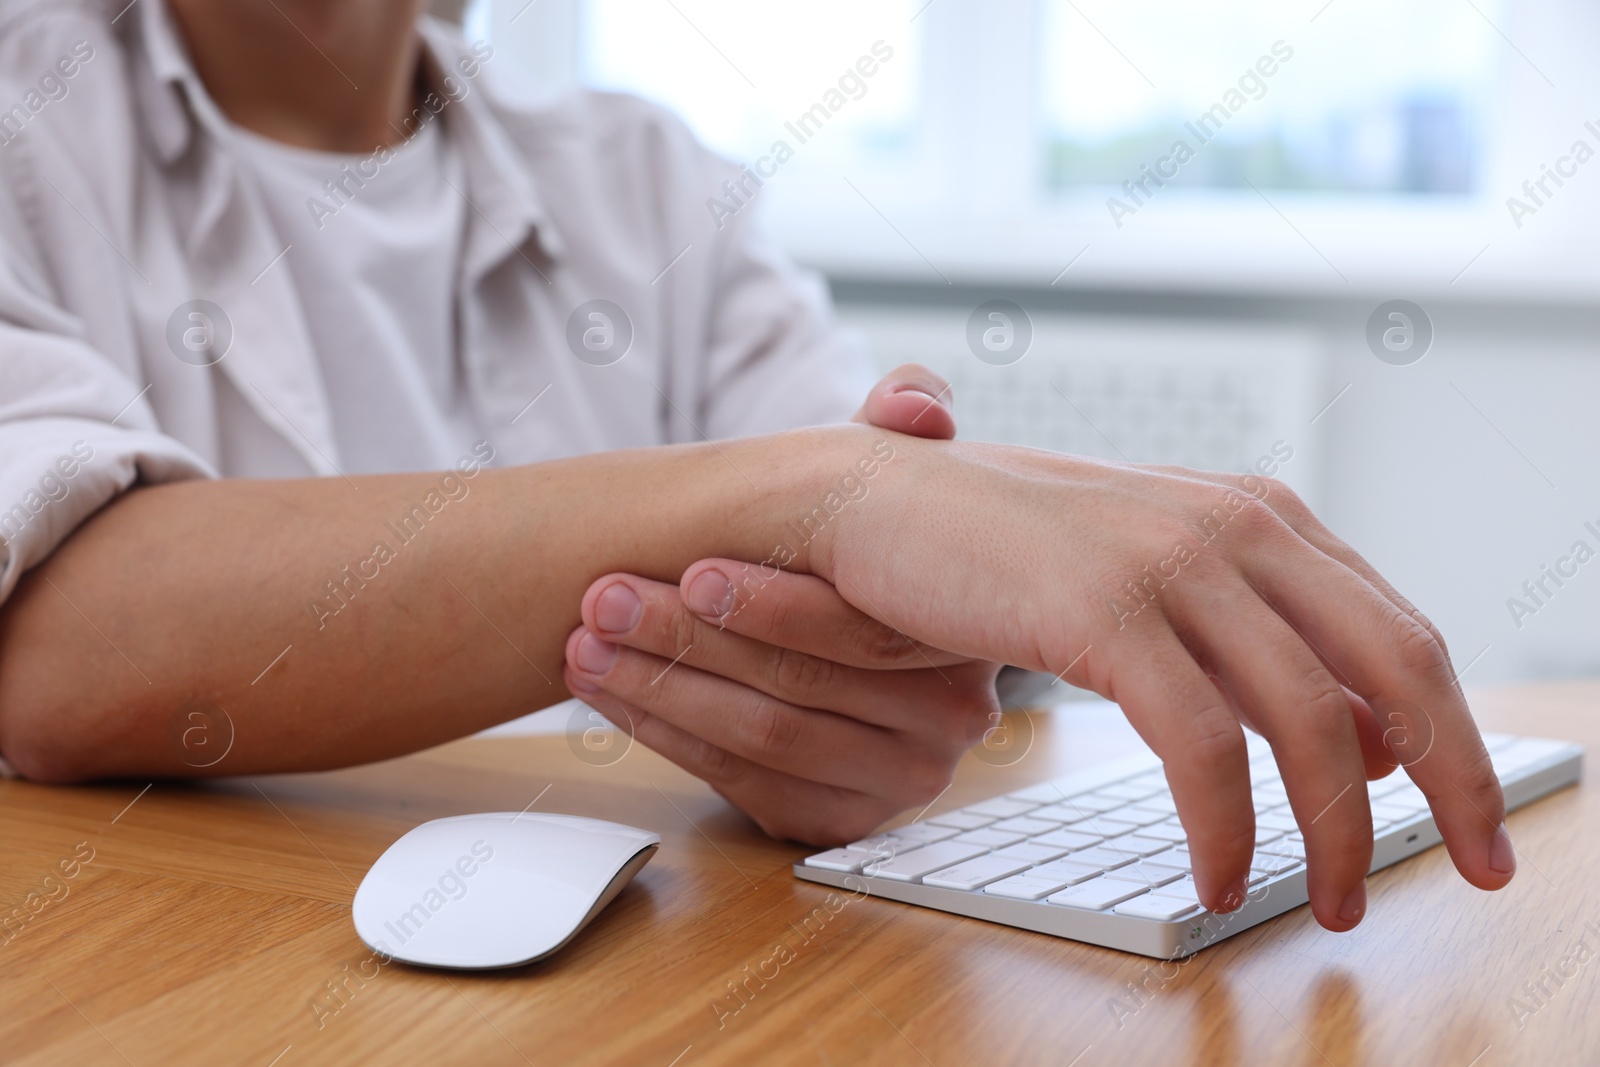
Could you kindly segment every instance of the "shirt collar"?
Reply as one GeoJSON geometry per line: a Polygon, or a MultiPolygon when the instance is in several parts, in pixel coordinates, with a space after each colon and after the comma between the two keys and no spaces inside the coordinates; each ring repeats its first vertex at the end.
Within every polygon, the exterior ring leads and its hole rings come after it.
{"type": "MultiPolygon", "coordinates": [[[[446,103],[439,113],[458,135],[466,167],[467,189],[461,191],[492,232],[468,266],[486,270],[491,261],[515,253],[531,234],[547,257],[555,258],[564,252],[564,243],[552,222],[513,143],[486,99],[483,73],[469,80],[456,67],[467,57],[456,35],[436,20],[424,16],[418,27],[424,43],[422,60],[424,85],[446,103]]],[[[149,0],[138,5],[137,36],[141,58],[136,96],[151,147],[163,167],[171,167],[188,152],[202,133],[225,142],[229,122],[211,98],[193,65],[163,0],[149,0]]]]}

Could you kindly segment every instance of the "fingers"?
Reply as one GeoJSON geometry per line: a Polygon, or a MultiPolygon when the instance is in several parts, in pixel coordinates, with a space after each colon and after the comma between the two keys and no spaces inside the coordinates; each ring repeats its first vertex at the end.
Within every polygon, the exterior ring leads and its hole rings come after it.
{"type": "Polygon", "coordinates": [[[961,657],[916,643],[904,634],[868,616],[844,600],[829,582],[813,576],[795,574],[730,560],[712,559],[697,562],[686,570],[679,585],[683,603],[699,617],[716,623],[719,627],[765,643],[852,666],[875,669],[940,667],[966,661],[961,657]]]}
{"type": "Polygon", "coordinates": [[[875,385],[853,421],[928,439],[949,440],[956,436],[952,391],[946,380],[919,364],[906,364],[897,367],[875,385]]]}
{"type": "Polygon", "coordinates": [[[1350,704],[1352,716],[1360,743],[1366,777],[1369,781],[1381,779],[1394,771],[1400,765],[1384,741],[1385,728],[1365,699],[1345,688],[1344,692],[1350,704]]]}
{"type": "MultiPolygon", "coordinates": [[[[1404,612],[1411,615],[1432,632],[1441,647],[1445,647],[1444,639],[1430,621],[1379,572],[1357,552],[1334,534],[1286,484],[1273,478],[1182,470],[1187,476],[1239,489],[1261,500],[1310,545],[1349,568],[1404,612]]],[[[1175,473],[1181,472],[1179,468],[1170,468],[1175,473]]]]}
{"type": "Polygon", "coordinates": [[[1514,857],[1503,828],[1504,799],[1484,745],[1457,684],[1446,650],[1426,623],[1401,607],[1350,568],[1295,538],[1277,539],[1273,550],[1256,551],[1242,562],[1247,577],[1265,599],[1329,665],[1341,682],[1368,703],[1392,761],[1402,764],[1427,798],[1450,855],[1462,876],[1482,889],[1505,886],[1515,872],[1514,857]]]}
{"type": "MultiPolygon", "coordinates": [[[[574,631],[567,644],[567,665],[581,699],[604,690],[712,745],[767,768],[832,786],[904,796],[906,806],[931,788],[934,796],[948,781],[932,783],[939,766],[913,747],[911,738],[846,716],[797,706],[679,662],[605,642],[583,627],[574,631]]],[[[947,762],[952,768],[960,752],[951,752],[947,762]]]]}
{"type": "MultiPolygon", "coordinates": [[[[879,726],[930,736],[950,731],[952,719],[988,712],[993,702],[993,665],[950,666],[941,670],[885,671],[859,668],[734,633],[688,612],[676,587],[628,575],[612,575],[595,582],[581,609],[586,626],[599,638],[737,682],[762,694],[791,704],[843,713],[879,726]]],[[[606,681],[603,688],[624,700],[636,694],[618,691],[615,681],[606,681]]],[[[829,604],[843,604],[825,583],[808,578],[802,583],[816,581],[827,591],[829,604]]],[[[811,643],[827,647],[828,642],[813,638],[811,643]]]]}
{"type": "Polygon", "coordinates": [[[729,753],[635,706],[603,695],[589,699],[590,705],[637,741],[708,784],[733,805],[748,814],[768,836],[830,847],[860,840],[899,810],[893,801],[863,793],[826,786],[768,769],[729,753]]]}
{"type": "Polygon", "coordinates": [[[1194,620],[1177,615],[1173,620],[1201,649],[1202,657],[1215,669],[1234,702],[1270,743],[1296,821],[1306,837],[1309,900],[1319,922],[1329,930],[1344,931],[1357,925],[1366,909],[1365,879],[1371,864],[1373,841],[1364,762],[1350,700],[1337,680],[1287,624],[1240,581],[1221,624],[1209,612],[1194,620]]]}
{"type": "Polygon", "coordinates": [[[1116,652],[1109,693],[1148,745],[1161,758],[1193,858],[1195,883],[1200,901],[1216,912],[1232,911],[1245,903],[1255,832],[1244,731],[1227,702],[1164,621],[1147,615],[1116,652]]]}

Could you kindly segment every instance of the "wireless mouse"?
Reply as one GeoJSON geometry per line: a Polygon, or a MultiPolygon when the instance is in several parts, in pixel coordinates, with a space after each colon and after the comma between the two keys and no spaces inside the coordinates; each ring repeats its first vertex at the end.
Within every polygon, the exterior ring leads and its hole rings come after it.
{"type": "Polygon", "coordinates": [[[357,935],[373,950],[403,962],[440,968],[485,969],[514,967],[541,960],[561,949],[611,901],[659,848],[659,835],[622,824],[567,815],[503,812],[457,816],[427,822],[408,832],[386,850],[364,877],[351,906],[357,935]]]}

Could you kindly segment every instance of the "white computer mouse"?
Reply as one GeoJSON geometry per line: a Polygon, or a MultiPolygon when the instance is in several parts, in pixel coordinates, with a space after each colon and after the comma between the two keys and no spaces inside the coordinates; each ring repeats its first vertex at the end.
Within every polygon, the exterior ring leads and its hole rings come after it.
{"type": "Polygon", "coordinates": [[[659,848],[659,835],[617,823],[567,815],[503,812],[450,817],[427,822],[404,834],[373,864],[355,894],[352,910],[356,932],[369,948],[403,962],[446,968],[480,969],[513,967],[544,959],[564,946],[612,900],[659,848]]]}

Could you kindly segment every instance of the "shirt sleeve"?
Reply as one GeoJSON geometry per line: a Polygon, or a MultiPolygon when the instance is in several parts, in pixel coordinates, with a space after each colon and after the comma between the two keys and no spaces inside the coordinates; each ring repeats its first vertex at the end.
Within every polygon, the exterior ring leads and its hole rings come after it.
{"type": "Polygon", "coordinates": [[[861,338],[837,324],[825,283],[819,275],[797,267],[761,226],[753,204],[728,223],[719,257],[708,347],[707,432],[711,437],[734,437],[848,420],[861,406],[876,377],[861,338]]]}
{"type": "Polygon", "coordinates": [[[0,604],[9,598],[22,574],[44,560],[88,517],[131,485],[216,476],[202,457],[159,430],[141,383],[85,341],[80,322],[45,295],[40,273],[29,269],[28,240],[14,206],[0,193],[0,604]]]}

